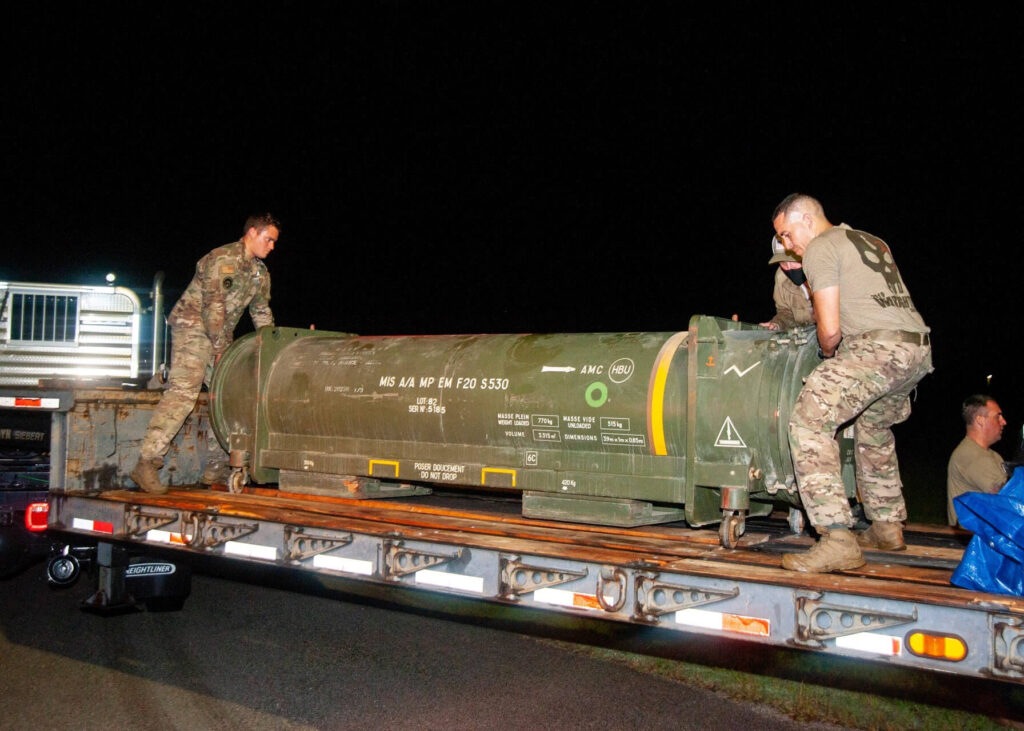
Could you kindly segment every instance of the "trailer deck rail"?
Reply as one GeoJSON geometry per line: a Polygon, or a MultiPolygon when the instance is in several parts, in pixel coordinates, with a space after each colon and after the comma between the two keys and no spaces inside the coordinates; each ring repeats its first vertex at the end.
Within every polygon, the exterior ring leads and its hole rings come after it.
{"type": "Polygon", "coordinates": [[[916,544],[904,552],[869,552],[864,568],[834,574],[806,575],[780,569],[781,552],[804,549],[812,540],[805,536],[778,536],[753,526],[735,550],[719,547],[717,531],[671,526],[612,528],[527,519],[479,501],[462,506],[422,500],[374,501],[248,488],[242,494],[196,489],[175,489],[162,496],[127,490],[51,494],[50,528],[55,531],[91,537],[97,541],[152,546],[512,604],[708,635],[736,638],[937,671],[1017,682],[1024,682],[1024,599],[963,590],[949,585],[949,576],[961,558],[962,548],[916,544]]]}

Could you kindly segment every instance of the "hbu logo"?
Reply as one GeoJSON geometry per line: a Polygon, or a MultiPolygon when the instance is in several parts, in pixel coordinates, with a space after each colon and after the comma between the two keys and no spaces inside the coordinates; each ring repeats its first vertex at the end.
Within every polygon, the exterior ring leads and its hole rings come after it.
{"type": "Polygon", "coordinates": [[[613,362],[609,369],[609,376],[612,381],[616,383],[621,383],[629,379],[634,370],[634,362],[629,358],[621,358],[613,362]]]}

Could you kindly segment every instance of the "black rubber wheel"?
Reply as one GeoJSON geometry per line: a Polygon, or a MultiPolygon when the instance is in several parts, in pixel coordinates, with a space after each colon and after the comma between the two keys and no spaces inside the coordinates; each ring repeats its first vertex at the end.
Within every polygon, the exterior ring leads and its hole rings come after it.
{"type": "Polygon", "coordinates": [[[66,555],[59,555],[51,558],[48,562],[46,571],[48,581],[51,586],[58,588],[66,588],[72,586],[79,578],[81,571],[81,567],[79,562],[74,556],[66,555]]]}

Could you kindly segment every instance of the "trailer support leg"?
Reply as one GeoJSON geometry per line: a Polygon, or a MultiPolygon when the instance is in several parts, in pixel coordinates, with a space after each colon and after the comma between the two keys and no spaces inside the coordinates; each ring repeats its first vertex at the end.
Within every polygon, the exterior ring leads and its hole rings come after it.
{"type": "Polygon", "coordinates": [[[98,569],[97,588],[95,593],[81,603],[82,610],[105,614],[113,614],[136,611],[140,609],[126,589],[126,571],[129,563],[127,551],[122,546],[101,542],[97,546],[96,560],[98,569]]]}

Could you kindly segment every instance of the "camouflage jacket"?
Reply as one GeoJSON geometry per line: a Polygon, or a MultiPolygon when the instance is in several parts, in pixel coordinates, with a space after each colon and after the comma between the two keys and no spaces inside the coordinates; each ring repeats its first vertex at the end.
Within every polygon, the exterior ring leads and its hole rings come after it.
{"type": "Polygon", "coordinates": [[[269,304],[270,296],[270,276],[265,264],[257,257],[247,258],[243,241],[239,241],[214,249],[198,261],[194,277],[168,317],[168,323],[175,328],[202,328],[211,341],[215,355],[223,353],[232,342],[234,330],[246,306],[256,328],[275,324],[269,304]]]}
{"type": "Polygon", "coordinates": [[[777,314],[770,320],[778,325],[780,329],[788,329],[796,327],[806,327],[815,323],[812,303],[805,294],[803,288],[793,283],[781,268],[777,268],[773,296],[777,314]]]}

